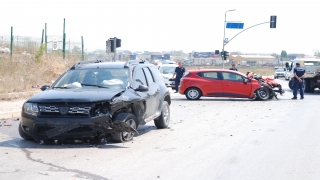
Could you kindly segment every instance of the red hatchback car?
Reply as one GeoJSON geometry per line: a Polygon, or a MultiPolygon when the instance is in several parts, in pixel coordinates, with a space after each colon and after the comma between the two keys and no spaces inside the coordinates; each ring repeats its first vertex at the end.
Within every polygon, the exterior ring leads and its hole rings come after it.
{"type": "MultiPolygon", "coordinates": [[[[261,88],[258,80],[252,79],[248,79],[246,75],[240,72],[236,71],[227,70],[221,69],[202,69],[200,70],[189,70],[188,72],[181,80],[179,88],[179,93],[186,95],[187,99],[192,100],[198,100],[201,96],[214,97],[221,97],[244,98],[250,98],[252,99],[256,97],[256,91],[261,88]]],[[[268,99],[263,97],[259,97],[260,95],[256,98],[263,100],[268,99]]]]}

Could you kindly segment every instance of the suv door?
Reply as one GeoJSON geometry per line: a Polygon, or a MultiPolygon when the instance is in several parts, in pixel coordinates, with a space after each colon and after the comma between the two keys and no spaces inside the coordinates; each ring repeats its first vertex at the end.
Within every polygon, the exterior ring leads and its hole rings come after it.
{"type": "Polygon", "coordinates": [[[146,76],[148,87],[149,87],[148,96],[150,96],[149,100],[150,100],[149,108],[148,113],[148,117],[155,115],[158,109],[160,102],[160,89],[159,85],[156,81],[154,76],[153,76],[149,67],[144,67],[143,70],[146,76]]]}
{"type": "Polygon", "coordinates": [[[249,96],[251,92],[251,82],[244,83],[243,81],[244,77],[238,74],[230,72],[223,72],[221,73],[223,78],[222,83],[224,94],[225,97],[249,97],[249,96]]]}
{"type": "Polygon", "coordinates": [[[140,86],[138,85],[143,85],[148,86],[149,90],[146,92],[139,92],[137,91],[138,94],[146,100],[146,119],[154,114],[155,114],[155,109],[157,104],[159,104],[158,100],[159,98],[159,90],[158,92],[156,91],[160,89],[158,88],[156,88],[156,84],[151,82],[155,82],[153,80],[153,78],[148,68],[141,66],[136,66],[133,72],[132,87],[134,89],[138,88],[140,86]],[[148,77],[148,81],[147,79],[148,77]]]}

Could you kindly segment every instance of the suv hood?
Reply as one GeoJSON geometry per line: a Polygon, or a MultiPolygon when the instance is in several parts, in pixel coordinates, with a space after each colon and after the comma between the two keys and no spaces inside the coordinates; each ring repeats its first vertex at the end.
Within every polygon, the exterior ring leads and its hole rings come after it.
{"type": "Polygon", "coordinates": [[[122,89],[112,89],[98,88],[96,89],[84,89],[86,90],[80,89],[52,89],[46,90],[35,95],[28,99],[28,102],[89,102],[106,101],[110,100],[116,95],[122,92],[124,90],[122,89]]]}

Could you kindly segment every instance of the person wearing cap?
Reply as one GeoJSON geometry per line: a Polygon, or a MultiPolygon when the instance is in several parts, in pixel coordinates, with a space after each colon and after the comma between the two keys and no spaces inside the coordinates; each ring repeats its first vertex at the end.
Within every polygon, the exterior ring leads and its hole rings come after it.
{"type": "Polygon", "coordinates": [[[232,64],[232,67],[228,70],[231,70],[238,71],[236,67],[235,68],[235,64],[232,64]]]}
{"type": "Polygon", "coordinates": [[[300,99],[304,99],[304,91],[303,89],[304,83],[303,83],[305,75],[306,75],[305,73],[305,69],[301,67],[300,68],[300,63],[298,62],[297,61],[296,66],[294,69],[294,73],[293,90],[293,98],[291,99],[297,99],[297,93],[299,88],[300,90],[300,99]]]}

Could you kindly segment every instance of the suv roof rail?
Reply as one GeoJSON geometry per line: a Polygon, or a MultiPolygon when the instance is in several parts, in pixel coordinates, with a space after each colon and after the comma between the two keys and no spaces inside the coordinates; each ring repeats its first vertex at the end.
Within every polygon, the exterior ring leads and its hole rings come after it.
{"type": "Polygon", "coordinates": [[[150,62],[146,60],[141,60],[143,59],[139,60],[130,60],[125,63],[125,66],[132,66],[140,64],[146,64],[150,62]]]}
{"type": "Polygon", "coordinates": [[[88,60],[84,61],[80,61],[74,64],[70,69],[71,70],[72,69],[76,69],[80,67],[85,64],[97,63],[106,62],[105,60],[88,60]]]}

